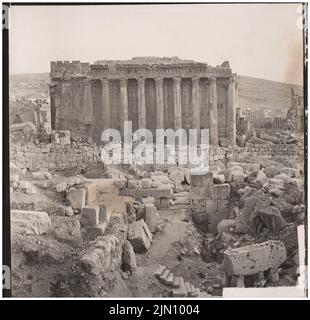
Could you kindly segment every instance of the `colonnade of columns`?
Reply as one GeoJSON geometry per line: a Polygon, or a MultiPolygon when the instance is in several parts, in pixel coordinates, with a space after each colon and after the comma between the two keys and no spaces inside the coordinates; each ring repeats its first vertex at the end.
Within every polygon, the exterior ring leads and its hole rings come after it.
{"type": "MultiPolygon", "coordinates": [[[[208,103],[209,107],[210,123],[209,131],[210,135],[210,142],[213,146],[218,144],[218,129],[217,81],[215,77],[209,77],[209,88],[208,103]]],[[[234,145],[236,140],[236,92],[235,94],[236,86],[234,78],[230,78],[227,93],[227,137],[234,145]]],[[[195,76],[192,80],[192,129],[201,129],[200,112],[201,100],[200,91],[200,79],[195,76]]],[[[156,102],[156,127],[164,129],[164,94],[163,85],[164,79],[160,77],[155,78],[156,102]]],[[[181,77],[173,78],[174,123],[175,129],[182,128],[182,114],[181,91],[181,77]]],[[[137,77],[138,89],[137,95],[138,99],[138,128],[146,128],[146,113],[145,78],[137,77]]],[[[101,79],[103,118],[105,128],[109,128],[110,122],[110,116],[109,79],[101,79]]],[[[123,121],[128,120],[128,96],[127,92],[128,82],[128,78],[120,78],[120,92],[121,110],[123,121]]]]}

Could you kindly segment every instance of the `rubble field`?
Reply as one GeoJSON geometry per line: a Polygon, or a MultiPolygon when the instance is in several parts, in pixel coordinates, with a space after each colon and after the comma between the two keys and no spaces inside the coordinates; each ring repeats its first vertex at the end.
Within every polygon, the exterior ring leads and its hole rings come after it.
{"type": "Polygon", "coordinates": [[[49,135],[38,134],[33,126],[26,123],[11,126],[10,198],[11,204],[12,296],[20,297],[221,297],[224,287],[247,287],[296,286],[299,274],[299,265],[297,227],[305,221],[304,166],[300,140],[292,141],[288,138],[270,141],[272,136],[264,133],[241,146],[220,146],[210,151],[210,166],[208,172],[200,172],[176,165],[171,166],[106,165],[99,161],[101,148],[89,139],[72,139],[69,132],[54,132],[49,135]]]}

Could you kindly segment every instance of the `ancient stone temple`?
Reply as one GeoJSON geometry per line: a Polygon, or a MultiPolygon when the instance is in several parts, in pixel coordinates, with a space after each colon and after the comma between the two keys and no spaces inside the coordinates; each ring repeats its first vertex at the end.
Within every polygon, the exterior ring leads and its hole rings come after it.
{"type": "Polygon", "coordinates": [[[228,61],[223,62],[221,66],[212,67],[205,63],[200,63],[189,60],[182,60],[177,57],[168,58],[146,57],[136,57],[126,61],[112,60],[101,60],[91,64],[78,61],[63,61],[51,62],[51,120],[53,129],[72,129],[92,126],[100,129],[111,128],[122,130],[124,120],[132,121],[133,130],[140,128],[146,128],[152,130],[159,128],[210,129],[210,143],[216,145],[221,137],[229,139],[233,145],[236,140],[236,126],[237,76],[233,74],[228,61]]]}

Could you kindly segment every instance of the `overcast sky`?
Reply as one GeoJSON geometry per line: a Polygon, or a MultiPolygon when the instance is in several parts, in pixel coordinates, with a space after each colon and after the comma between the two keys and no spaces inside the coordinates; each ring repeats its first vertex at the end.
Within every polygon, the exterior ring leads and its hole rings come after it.
{"type": "Polygon", "coordinates": [[[302,84],[303,57],[302,30],[297,28],[298,4],[233,4],[227,5],[202,4],[198,5],[188,5],[82,6],[18,6],[10,8],[10,74],[22,73],[49,72],[51,60],[79,60],[87,62],[93,62],[98,59],[129,59],[134,56],[178,56],[185,59],[191,59],[215,66],[228,59],[234,72],[238,74],[284,82],[302,84]]]}

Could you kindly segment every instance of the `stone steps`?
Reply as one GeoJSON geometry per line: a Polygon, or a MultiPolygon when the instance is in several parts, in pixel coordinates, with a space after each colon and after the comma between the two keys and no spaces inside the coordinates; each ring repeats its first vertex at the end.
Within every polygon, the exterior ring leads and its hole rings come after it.
{"type": "Polygon", "coordinates": [[[154,272],[154,274],[159,281],[163,284],[164,284],[173,288],[172,293],[173,297],[199,297],[200,295],[200,290],[193,285],[188,282],[184,282],[184,281],[183,277],[175,276],[174,275],[166,266],[160,265],[158,269],[154,272]]]}

